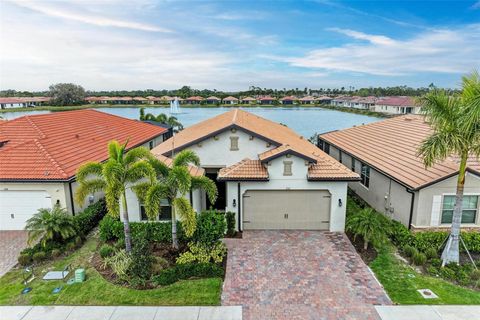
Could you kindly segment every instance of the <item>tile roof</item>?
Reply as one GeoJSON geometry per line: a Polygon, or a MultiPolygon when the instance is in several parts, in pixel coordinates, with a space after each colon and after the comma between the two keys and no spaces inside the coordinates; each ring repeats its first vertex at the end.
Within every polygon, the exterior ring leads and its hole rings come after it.
{"type": "Polygon", "coordinates": [[[382,98],[376,101],[377,106],[378,105],[399,106],[415,106],[416,104],[414,98],[407,96],[395,96],[393,97],[388,97],[382,98]]]}
{"type": "Polygon", "coordinates": [[[257,160],[253,160],[246,158],[239,162],[226,168],[219,169],[218,178],[220,180],[258,180],[262,181],[264,180],[268,180],[268,171],[261,161],[257,160]]]}
{"type": "Polygon", "coordinates": [[[297,100],[302,101],[315,101],[315,97],[311,96],[307,96],[303,97],[297,100]]]}
{"type": "Polygon", "coordinates": [[[167,131],[166,129],[156,126],[94,110],[88,109],[83,110],[48,113],[50,114],[24,116],[0,124],[0,140],[8,141],[0,150],[0,180],[67,180],[74,176],[79,166],[87,161],[102,161],[108,158],[107,143],[113,140],[123,142],[129,139],[129,147],[136,147],[167,131]]]}
{"type": "Polygon", "coordinates": [[[231,96],[229,96],[225,98],[224,97],[223,101],[237,101],[240,99],[236,99],[238,98],[231,96]]]}
{"type": "Polygon", "coordinates": [[[241,99],[243,101],[256,101],[256,99],[251,97],[246,97],[241,99]]]}
{"type": "Polygon", "coordinates": [[[194,96],[187,98],[184,100],[189,101],[203,101],[204,99],[203,97],[199,96],[194,96]]]}
{"type": "MultiPolygon", "coordinates": [[[[312,169],[317,172],[317,176],[320,180],[320,171],[325,171],[325,178],[331,179],[336,178],[344,180],[354,179],[358,179],[358,175],[352,172],[347,168],[325,153],[306,139],[300,136],[291,129],[278,123],[265,119],[240,109],[236,108],[224,113],[196,124],[183,130],[174,136],[153,149],[152,152],[155,155],[164,155],[168,156],[173,150],[180,150],[223,131],[232,128],[239,128],[254,135],[257,135],[279,147],[283,145],[288,145],[291,150],[308,158],[315,159],[316,163],[312,164],[312,169]]],[[[285,150],[278,150],[274,152],[280,152],[285,150]]]]}
{"type": "Polygon", "coordinates": [[[294,96],[286,96],[282,98],[281,97],[280,101],[294,101],[298,100],[298,98],[294,96]]]}
{"type": "MultiPolygon", "coordinates": [[[[205,171],[203,168],[192,165],[189,165],[189,171],[192,176],[202,176],[204,175],[205,171]]],[[[156,155],[156,158],[167,165],[169,167],[171,167],[173,162],[173,159],[165,156],[160,155],[156,155]]]]}
{"type": "Polygon", "coordinates": [[[277,100],[276,98],[269,96],[265,96],[260,98],[259,97],[258,101],[270,101],[277,100]]]}
{"type": "MultiPolygon", "coordinates": [[[[432,131],[430,127],[424,120],[423,116],[408,115],[393,118],[378,122],[320,135],[320,138],[350,154],[405,185],[413,189],[419,189],[434,182],[455,174],[458,170],[457,160],[453,157],[436,164],[430,168],[426,169],[421,158],[416,155],[419,145],[432,131]]],[[[480,160],[470,157],[468,165],[470,170],[480,175],[480,160]]]]}
{"type": "Polygon", "coordinates": [[[206,100],[215,100],[220,101],[221,99],[217,97],[213,96],[209,96],[211,97],[207,97],[206,100]]]}

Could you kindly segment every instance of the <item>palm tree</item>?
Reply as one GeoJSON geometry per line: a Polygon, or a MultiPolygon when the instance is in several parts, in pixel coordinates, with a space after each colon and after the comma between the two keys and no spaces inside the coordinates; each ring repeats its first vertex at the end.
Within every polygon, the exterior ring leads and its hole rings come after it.
{"type": "Polygon", "coordinates": [[[367,250],[370,242],[376,247],[380,247],[379,246],[386,242],[385,226],[382,222],[382,217],[371,208],[366,208],[359,211],[359,212],[348,217],[346,223],[346,230],[350,232],[354,235],[354,240],[357,236],[361,236],[364,242],[364,250],[367,250]]]}
{"type": "Polygon", "coordinates": [[[140,108],[140,114],[139,119],[142,121],[155,121],[161,123],[166,124],[172,127],[176,133],[184,129],[183,125],[177,120],[179,119],[171,115],[170,117],[163,113],[161,113],[156,116],[150,113],[145,114],[145,108],[140,108]]]}
{"type": "Polygon", "coordinates": [[[49,240],[64,240],[74,236],[76,233],[74,222],[72,216],[68,214],[66,210],[57,205],[50,209],[42,208],[28,220],[24,229],[28,231],[28,243],[31,244],[39,239],[44,247],[49,240]]]}
{"type": "Polygon", "coordinates": [[[143,147],[140,147],[126,151],[127,142],[121,145],[117,141],[113,141],[108,144],[109,158],[107,161],[102,163],[96,162],[88,162],[84,164],[78,169],[77,176],[77,181],[79,185],[75,195],[77,203],[82,204],[87,196],[92,193],[99,191],[104,191],[109,214],[116,217],[120,215],[120,200],[123,211],[122,216],[124,224],[125,244],[127,253],[131,251],[131,239],[126,192],[127,188],[133,188],[138,184],[144,182],[146,177],[152,184],[155,179],[155,171],[148,160],[154,159],[149,150],[143,147]]]}
{"type": "Polygon", "coordinates": [[[215,182],[204,176],[191,176],[189,169],[189,165],[199,165],[199,158],[193,151],[185,150],[177,154],[170,167],[155,159],[152,164],[157,173],[157,179],[152,183],[147,183],[141,184],[136,187],[137,193],[145,203],[147,216],[152,220],[156,219],[161,200],[166,199],[171,207],[172,217],[172,246],[178,250],[177,225],[177,213],[182,219],[182,224],[188,237],[192,236],[196,227],[196,222],[195,213],[189,202],[185,197],[186,193],[194,189],[201,189],[205,190],[211,203],[215,202],[217,195],[217,190],[215,182]]]}
{"type": "Polygon", "coordinates": [[[429,167],[452,156],[458,158],[459,164],[455,202],[452,222],[451,231],[442,255],[442,265],[452,262],[459,264],[459,246],[464,187],[468,157],[472,155],[480,157],[480,79],[477,71],[462,79],[462,92],[457,95],[451,95],[443,90],[439,90],[434,88],[419,100],[427,121],[433,129],[432,134],[424,140],[419,148],[418,153],[423,159],[425,166],[429,167]]]}

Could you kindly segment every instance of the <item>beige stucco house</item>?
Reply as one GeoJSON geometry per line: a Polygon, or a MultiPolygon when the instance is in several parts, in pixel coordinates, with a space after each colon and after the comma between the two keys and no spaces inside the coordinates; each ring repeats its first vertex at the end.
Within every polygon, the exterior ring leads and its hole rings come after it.
{"type": "MultiPolygon", "coordinates": [[[[357,182],[350,182],[349,187],[358,195],[377,210],[409,227],[416,229],[434,228],[438,229],[450,227],[451,223],[458,170],[458,164],[454,156],[426,170],[421,158],[416,155],[420,142],[431,133],[431,129],[422,116],[406,115],[378,122],[319,135],[319,147],[327,153],[361,176],[361,180],[357,182]]],[[[472,157],[469,160],[465,185],[465,193],[462,224],[463,228],[480,228],[480,160],[472,157]]]]}

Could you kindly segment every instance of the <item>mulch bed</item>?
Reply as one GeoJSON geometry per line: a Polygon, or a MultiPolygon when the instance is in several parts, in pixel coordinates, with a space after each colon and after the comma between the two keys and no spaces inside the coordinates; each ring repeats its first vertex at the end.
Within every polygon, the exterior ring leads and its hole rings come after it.
{"type": "Polygon", "coordinates": [[[357,252],[361,257],[362,259],[367,265],[371,263],[376,258],[378,254],[371,244],[369,244],[368,249],[364,251],[364,245],[363,240],[361,237],[357,236],[355,240],[354,239],[353,235],[347,233],[347,235],[350,241],[355,248],[357,252]]]}

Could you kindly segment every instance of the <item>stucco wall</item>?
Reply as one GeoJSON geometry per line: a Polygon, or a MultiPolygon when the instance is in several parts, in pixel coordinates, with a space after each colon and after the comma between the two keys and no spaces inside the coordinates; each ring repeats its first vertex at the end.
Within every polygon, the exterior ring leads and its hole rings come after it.
{"type": "MultiPolygon", "coordinates": [[[[46,191],[49,195],[51,197],[52,207],[59,201],[61,207],[67,207],[69,201],[66,196],[65,187],[66,184],[59,182],[50,182],[28,183],[8,183],[0,182],[0,190],[21,191],[46,191]]],[[[26,198],[25,201],[29,201],[26,198]]]]}
{"type": "MultiPolygon", "coordinates": [[[[345,224],[346,202],[347,182],[331,181],[319,182],[307,181],[306,176],[308,167],[305,164],[305,160],[294,156],[288,158],[284,156],[271,161],[268,168],[270,180],[266,182],[240,182],[240,189],[241,199],[246,190],[263,190],[267,189],[274,190],[328,190],[331,195],[330,222],[330,231],[343,232],[345,224]],[[292,176],[283,176],[283,161],[292,161],[292,176]],[[343,206],[339,207],[339,199],[342,200],[343,206]]],[[[238,228],[238,215],[239,201],[243,201],[238,198],[238,182],[230,181],[227,184],[227,211],[232,211],[237,213],[237,230],[238,228]],[[237,203],[233,208],[233,199],[237,203]]],[[[240,222],[244,218],[240,216],[240,222]]],[[[241,206],[243,212],[243,202],[241,206]]]]}

